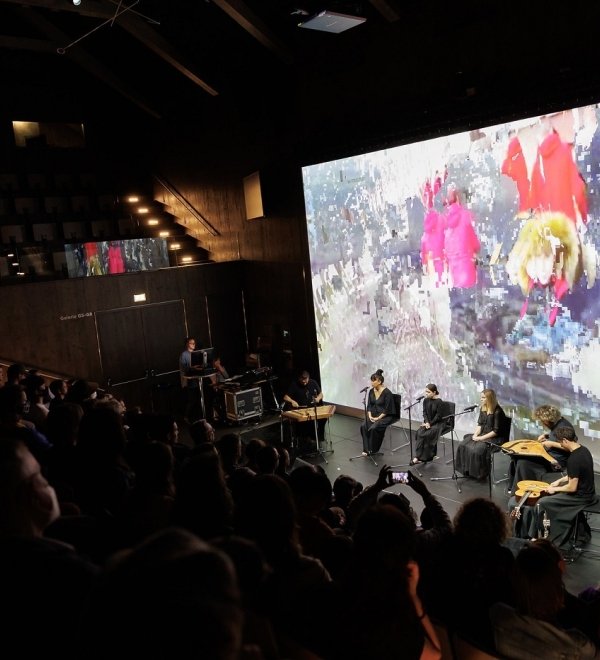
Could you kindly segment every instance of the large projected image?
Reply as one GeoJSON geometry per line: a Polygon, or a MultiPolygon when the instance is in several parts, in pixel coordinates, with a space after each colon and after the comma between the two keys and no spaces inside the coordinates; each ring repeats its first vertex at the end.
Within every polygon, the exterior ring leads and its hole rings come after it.
{"type": "MultiPolygon", "coordinates": [[[[422,393],[426,382],[437,383],[442,398],[455,401],[458,407],[478,402],[482,387],[494,388],[505,411],[514,415],[515,438],[540,433],[531,409],[545,403],[557,405],[584,437],[600,439],[600,286],[595,282],[600,241],[600,106],[594,105],[305,167],[303,176],[322,387],[327,400],[359,409],[363,405],[360,392],[376,369],[383,368],[387,385],[409,403],[422,393]]],[[[472,429],[477,414],[461,416],[459,427],[472,429]]]]}
{"type": "Polygon", "coordinates": [[[66,244],[65,252],[69,277],[81,277],[134,272],[145,270],[154,270],[169,267],[169,258],[166,239],[161,238],[142,238],[134,239],[66,244]]]}

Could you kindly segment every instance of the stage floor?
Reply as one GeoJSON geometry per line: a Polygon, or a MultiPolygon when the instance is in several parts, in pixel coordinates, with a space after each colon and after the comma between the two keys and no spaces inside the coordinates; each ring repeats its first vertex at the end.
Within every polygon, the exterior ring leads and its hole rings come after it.
{"type": "MultiPolygon", "coordinates": [[[[481,482],[471,479],[459,479],[460,493],[454,479],[430,482],[431,477],[451,477],[452,470],[450,438],[438,444],[439,458],[424,466],[406,467],[410,459],[410,449],[408,445],[408,429],[393,426],[388,428],[381,450],[385,455],[376,457],[377,467],[367,458],[348,460],[362,452],[362,443],[359,428],[361,419],[335,414],[326,425],[326,441],[320,444],[323,455],[298,454],[303,460],[322,467],[332,482],[341,474],[349,475],[361,482],[365,487],[375,482],[381,466],[405,466],[401,469],[420,472],[429,489],[441,502],[452,518],[462,503],[473,497],[489,497],[489,486],[487,481],[481,482]]],[[[568,590],[575,594],[586,587],[598,585],[600,571],[600,531],[592,532],[592,541],[587,547],[598,552],[598,557],[583,553],[575,562],[567,565],[565,581],[568,590]]],[[[244,425],[218,429],[217,437],[227,432],[240,433],[244,442],[253,437],[261,437],[270,443],[279,443],[282,433],[286,445],[289,441],[289,430],[287,424],[280,425],[279,415],[264,416],[260,422],[247,421],[244,425]]],[[[408,497],[415,511],[419,514],[423,507],[421,498],[407,485],[397,485],[386,489],[391,492],[401,492],[408,497]]],[[[506,482],[492,485],[492,500],[502,508],[506,510],[509,497],[506,493],[506,482]]],[[[495,458],[496,480],[506,474],[509,458],[500,452],[495,458]]],[[[592,527],[600,528],[600,515],[594,515],[590,522],[592,527]]],[[[596,474],[596,490],[600,493],[600,477],[596,474]]]]}

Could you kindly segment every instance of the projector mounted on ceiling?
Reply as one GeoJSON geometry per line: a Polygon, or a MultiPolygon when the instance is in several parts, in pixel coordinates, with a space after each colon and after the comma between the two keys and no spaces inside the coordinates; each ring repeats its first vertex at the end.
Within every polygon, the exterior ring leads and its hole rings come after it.
{"type": "Polygon", "coordinates": [[[340,33],[366,22],[366,18],[338,13],[325,10],[321,12],[304,22],[299,23],[299,27],[328,32],[333,33],[340,33]]]}

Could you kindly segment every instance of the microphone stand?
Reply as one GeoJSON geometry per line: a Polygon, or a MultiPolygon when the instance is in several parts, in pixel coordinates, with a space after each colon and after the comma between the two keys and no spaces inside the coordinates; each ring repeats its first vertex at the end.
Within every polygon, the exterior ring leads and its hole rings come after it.
{"type": "MultiPolygon", "coordinates": [[[[360,455],[354,456],[349,458],[350,461],[357,459],[368,458],[376,468],[378,465],[373,457],[375,455],[383,455],[382,452],[372,453],[368,452],[365,454],[361,453],[360,455]]],[[[368,432],[368,423],[367,404],[367,400],[369,388],[366,388],[363,394],[364,421],[365,427],[365,432],[369,433],[368,432]]]]}
{"type": "MultiPolygon", "coordinates": [[[[411,411],[414,406],[419,404],[423,399],[419,400],[421,401],[416,401],[403,409],[408,412],[409,427],[408,436],[408,441],[401,445],[391,450],[393,453],[410,445],[410,458],[412,459],[413,455],[412,432],[412,424],[411,411]]],[[[404,433],[406,438],[406,429],[403,428],[404,433]]]]}
{"type": "Polygon", "coordinates": [[[442,421],[452,420],[451,435],[451,443],[452,463],[453,469],[451,477],[431,477],[429,481],[451,480],[455,480],[458,492],[459,493],[463,493],[459,484],[459,479],[465,479],[469,477],[457,474],[455,466],[455,452],[454,437],[455,433],[454,428],[455,422],[455,418],[464,414],[473,412],[476,409],[474,408],[464,411],[443,417],[442,416],[442,421]]]}

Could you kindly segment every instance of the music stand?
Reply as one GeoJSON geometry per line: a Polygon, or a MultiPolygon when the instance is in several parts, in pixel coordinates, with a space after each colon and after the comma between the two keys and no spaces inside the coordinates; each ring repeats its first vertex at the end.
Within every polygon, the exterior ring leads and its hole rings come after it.
{"type": "Polygon", "coordinates": [[[454,431],[455,418],[464,414],[471,413],[475,409],[474,407],[463,410],[462,412],[456,413],[442,417],[442,421],[452,420],[451,433],[451,449],[452,459],[451,459],[453,468],[452,475],[448,477],[431,477],[429,481],[451,480],[455,480],[458,492],[459,493],[463,493],[459,484],[459,479],[465,479],[469,477],[457,474],[455,464],[455,450],[454,441],[455,429],[454,431]]]}
{"type": "MultiPolygon", "coordinates": [[[[366,452],[356,456],[350,457],[348,461],[352,461],[356,459],[361,459],[368,458],[376,468],[378,465],[373,457],[379,455],[383,455],[383,452],[366,452]]],[[[366,388],[363,397],[364,419],[365,429],[367,432],[368,426],[367,403],[368,392],[368,388],[366,388]]]]}

